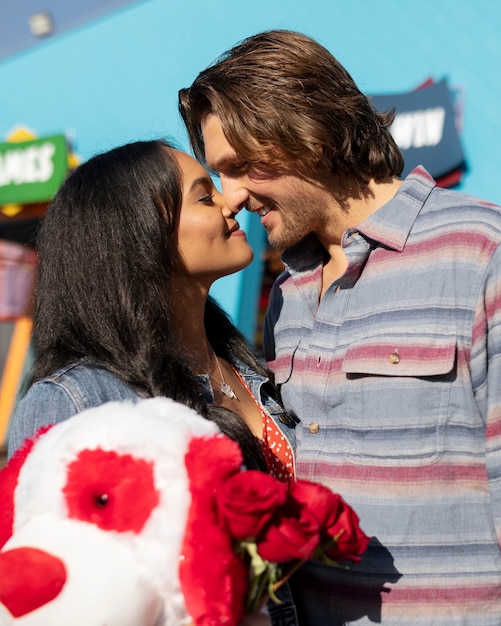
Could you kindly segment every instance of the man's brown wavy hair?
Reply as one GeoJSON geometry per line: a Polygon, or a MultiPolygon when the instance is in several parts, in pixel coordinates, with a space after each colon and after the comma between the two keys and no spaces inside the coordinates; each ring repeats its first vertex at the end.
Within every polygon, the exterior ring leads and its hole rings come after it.
{"type": "Polygon", "coordinates": [[[332,173],[349,186],[363,190],[370,179],[380,180],[402,174],[403,158],[388,129],[394,118],[394,111],[383,113],[375,110],[368,97],[361,92],[349,74],[327,49],[314,40],[300,33],[284,30],[272,30],[249,37],[222,55],[210,66],[199,74],[191,86],[179,91],[179,107],[195,156],[207,167],[201,124],[207,115],[214,114],[219,118],[226,138],[244,161],[265,163],[283,172],[312,177],[319,173],[332,173]]]}

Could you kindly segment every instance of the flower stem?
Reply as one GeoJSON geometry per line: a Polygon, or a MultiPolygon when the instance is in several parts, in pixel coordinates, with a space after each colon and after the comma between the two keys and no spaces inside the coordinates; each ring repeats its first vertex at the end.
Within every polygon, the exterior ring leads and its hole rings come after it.
{"type": "Polygon", "coordinates": [[[251,589],[251,593],[249,595],[249,601],[247,611],[251,613],[258,610],[264,602],[262,601],[266,601],[267,596],[263,596],[263,590],[267,584],[268,578],[268,572],[266,571],[257,578],[253,580],[253,585],[251,589]]]}
{"type": "Polygon", "coordinates": [[[274,584],[272,588],[273,592],[279,589],[306,561],[303,559],[299,559],[293,563],[287,570],[281,578],[274,584]]]}

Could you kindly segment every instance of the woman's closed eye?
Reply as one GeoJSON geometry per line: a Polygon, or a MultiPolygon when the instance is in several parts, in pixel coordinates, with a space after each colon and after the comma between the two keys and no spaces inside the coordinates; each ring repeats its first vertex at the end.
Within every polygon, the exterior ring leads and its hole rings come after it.
{"type": "Polygon", "coordinates": [[[199,198],[198,201],[199,203],[204,204],[212,205],[214,202],[214,193],[212,193],[208,195],[204,195],[204,196],[199,198]]]}
{"type": "Polygon", "coordinates": [[[215,192],[216,191],[211,179],[207,176],[197,177],[192,183],[188,191],[188,195],[189,201],[199,204],[213,205],[215,192]]]}

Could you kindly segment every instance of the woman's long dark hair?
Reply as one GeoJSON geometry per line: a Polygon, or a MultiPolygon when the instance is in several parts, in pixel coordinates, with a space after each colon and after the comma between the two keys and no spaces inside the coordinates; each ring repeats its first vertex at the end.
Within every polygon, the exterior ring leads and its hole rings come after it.
{"type": "MultiPolygon", "coordinates": [[[[61,186],[44,219],[37,242],[39,257],[36,280],[33,341],[35,350],[34,380],[39,380],[60,368],[87,358],[98,367],[106,368],[145,397],[167,395],[209,417],[198,378],[193,374],[172,315],[173,303],[177,297],[172,285],[172,277],[184,271],[177,245],[177,228],[182,200],[181,175],[169,144],[156,140],[131,143],[96,156],[78,167],[61,186]]],[[[215,301],[209,297],[205,314],[207,333],[215,352],[232,363],[240,359],[256,371],[269,376],[242,335],[215,301]]]]}

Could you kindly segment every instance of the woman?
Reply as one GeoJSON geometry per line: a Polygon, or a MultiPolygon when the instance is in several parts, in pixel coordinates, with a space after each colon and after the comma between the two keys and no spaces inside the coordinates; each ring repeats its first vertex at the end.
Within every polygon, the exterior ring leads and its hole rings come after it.
{"type": "Polygon", "coordinates": [[[128,144],[96,156],[78,167],[60,188],[47,213],[38,240],[39,257],[34,318],[33,342],[36,356],[33,383],[12,417],[9,441],[9,455],[42,424],[60,422],[82,410],[112,400],[165,395],[194,408],[207,417],[216,420],[223,431],[240,442],[247,466],[265,469],[284,481],[293,475],[294,422],[282,410],[267,372],[243,337],[208,294],[214,280],[245,268],[254,257],[245,235],[205,170],[191,157],[160,140],[128,144]]]}

